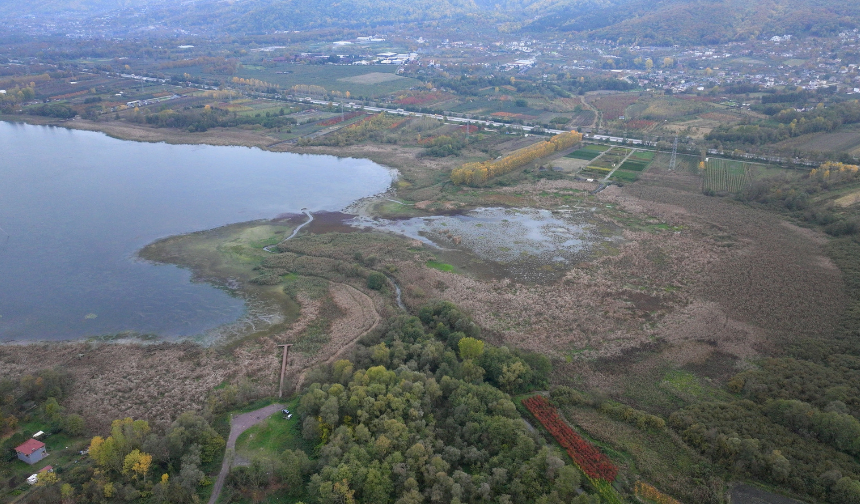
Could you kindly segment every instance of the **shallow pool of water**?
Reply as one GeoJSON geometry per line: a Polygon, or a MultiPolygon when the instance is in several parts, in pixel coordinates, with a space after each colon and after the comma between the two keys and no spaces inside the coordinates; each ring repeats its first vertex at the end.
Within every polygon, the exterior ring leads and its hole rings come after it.
{"type": "Polygon", "coordinates": [[[512,276],[520,280],[539,281],[546,278],[554,277],[588,255],[596,244],[612,239],[598,228],[591,208],[563,208],[555,210],[528,208],[511,208],[490,207],[480,208],[458,215],[435,216],[398,220],[392,220],[357,217],[348,222],[355,227],[375,229],[400,234],[420,241],[448,256],[456,256],[456,252],[468,252],[486,264],[482,268],[494,276],[512,276]]]}

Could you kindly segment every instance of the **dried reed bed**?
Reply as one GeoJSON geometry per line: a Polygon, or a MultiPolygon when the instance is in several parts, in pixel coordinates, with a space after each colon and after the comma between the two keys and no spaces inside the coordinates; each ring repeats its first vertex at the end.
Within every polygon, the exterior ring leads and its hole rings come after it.
{"type": "MultiPolygon", "coordinates": [[[[642,374],[670,362],[677,366],[718,362],[723,367],[763,354],[776,354],[788,341],[799,336],[813,336],[831,331],[845,304],[841,275],[824,254],[822,237],[811,231],[794,227],[767,213],[726,200],[670,188],[637,184],[632,186],[608,188],[597,196],[599,202],[622,210],[598,214],[623,228],[624,242],[615,250],[572,268],[560,282],[540,285],[519,284],[508,280],[483,281],[463,275],[422,268],[401,267],[398,276],[405,288],[405,300],[414,307],[431,298],[446,298],[466,308],[494,342],[536,351],[560,359],[574,360],[569,364],[560,363],[558,381],[578,373],[588,385],[610,390],[623,387],[624,375],[634,372],[642,374]],[[594,359],[619,359],[627,364],[605,369],[587,364],[594,359]]],[[[499,190],[520,193],[525,200],[547,200],[540,191],[580,188],[576,182],[543,181],[499,190]]]]}
{"type": "Polygon", "coordinates": [[[200,408],[210,390],[226,379],[241,372],[240,363],[193,344],[155,344],[151,345],[111,343],[54,343],[42,345],[3,346],[0,355],[0,375],[14,378],[35,370],[62,365],[75,379],[75,385],[64,405],[68,411],[82,414],[87,420],[89,429],[94,431],[106,429],[113,419],[126,417],[147,418],[155,424],[168,424],[182,411],[200,408]]]}
{"type": "MultiPolygon", "coordinates": [[[[210,391],[223,382],[240,383],[244,394],[249,397],[270,395],[276,392],[281,350],[275,345],[297,340],[312,322],[319,320],[324,299],[311,299],[300,293],[301,315],[286,332],[278,336],[264,337],[244,343],[229,351],[222,348],[204,348],[192,343],[164,343],[147,345],[136,343],[56,343],[35,345],[13,345],[0,347],[0,373],[5,377],[15,378],[38,369],[62,366],[74,377],[75,386],[64,404],[68,411],[84,415],[91,431],[104,431],[113,419],[126,417],[145,418],[155,424],[167,425],[183,411],[202,408],[210,391]]],[[[350,344],[377,324],[380,319],[373,298],[346,284],[330,283],[329,295],[342,314],[329,322],[329,340],[320,351],[312,355],[297,353],[291,358],[292,380],[309,367],[341,355],[350,344]]]]}
{"type": "MultiPolygon", "coordinates": [[[[656,333],[652,326],[668,314],[690,302],[685,285],[719,253],[714,247],[703,246],[694,236],[669,232],[653,233],[624,231],[625,242],[619,246],[616,255],[605,255],[572,268],[559,283],[527,285],[506,280],[482,281],[460,275],[433,270],[400,269],[404,285],[420,285],[423,295],[449,299],[467,308],[480,325],[496,336],[499,342],[561,358],[572,353],[581,353],[591,357],[615,355],[649,341],[656,333]]],[[[413,303],[420,303],[411,290],[407,289],[408,300],[413,303]]]]}
{"type": "Polygon", "coordinates": [[[821,235],[789,225],[773,215],[721,199],[679,191],[634,185],[626,190],[639,201],[647,200],[655,213],[663,206],[681,207],[689,213],[690,226],[697,226],[706,239],[715,240],[729,250],[699,274],[694,290],[697,298],[715,303],[731,318],[757,327],[766,332],[770,341],[777,343],[799,336],[814,337],[832,332],[846,302],[841,274],[826,257],[821,235]]]}

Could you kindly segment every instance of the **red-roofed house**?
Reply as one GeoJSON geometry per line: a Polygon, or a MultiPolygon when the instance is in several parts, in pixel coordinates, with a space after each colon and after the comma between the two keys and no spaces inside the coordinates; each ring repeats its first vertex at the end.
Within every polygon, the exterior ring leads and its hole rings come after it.
{"type": "Polygon", "coordinates": [[[30,439],[15,448],[19,459],[29,464],[33,464],[38,462],[48,455],[47,454],[44,443],[35,439],[30,439]]]}

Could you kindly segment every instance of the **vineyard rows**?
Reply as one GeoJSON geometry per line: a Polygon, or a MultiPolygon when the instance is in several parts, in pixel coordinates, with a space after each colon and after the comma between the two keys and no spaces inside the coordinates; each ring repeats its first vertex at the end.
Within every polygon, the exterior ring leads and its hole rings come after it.
{"type": "Polygon", "coordinates": [[[750,182],[750,177],[749,170],[745,162],[740,165],[736,162],[719,159],[713,159],[708,161],[704,169],[702,187],[703,192],[708,193],[712,192],[717,193],[738,193],[744,190],[750,182]]]}

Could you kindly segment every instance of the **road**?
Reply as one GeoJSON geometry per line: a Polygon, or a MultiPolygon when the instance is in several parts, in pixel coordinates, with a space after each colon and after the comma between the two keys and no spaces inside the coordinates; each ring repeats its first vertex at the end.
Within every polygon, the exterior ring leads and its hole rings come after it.
{"type": "Polygon", "coordinates": [[[630,149],[630,151],[624,159],[617,163],[615,167],[607,174],[601,182],[606,183],[616,170],[620,168],[623,163],[627,161],[627,159],[635,153],[637,149],[630,149]]]}
{"type": "MultiPolygon", "coordinates": [[[[343,104],[344,108],[361,109],[371,112],[383,112],[407,116],[422,117],[428,117],[438,119],[445,117],[448,122],[471,124],[477,124],[495,127],[508,127],[529,132],[536,128],[551,134],[558,134],[567,132],[567,130],[545,129],[538,127],[524,125],[512,124],[483,120],[458,117],[444,116],[436,114],[407,111],[403,109],[393,109],[378,107],[365,106],[354,103],[343,104]]],[[[316,100],[309,98],[294,98],[294,101],[326,106],[334,102],[323,100],[316,100]]]]}
{"type": "Polygon", "coordinates": [[[215,504],[219,496],[231,467],[235,453],[235,444],[237,439],[243,432],[284,408],[283,404],[273,404],[254,411],[231,417],[231,430],[226,445],[225,454],[220,471],[209,500],[207,504],[215,504]]]}

